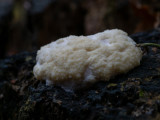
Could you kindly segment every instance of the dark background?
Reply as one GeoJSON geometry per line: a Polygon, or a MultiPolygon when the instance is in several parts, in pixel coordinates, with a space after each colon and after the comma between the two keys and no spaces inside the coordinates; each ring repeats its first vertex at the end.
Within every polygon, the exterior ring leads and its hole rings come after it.
{"type": "Polygon", "coordinates": [[[102,31],[106,29],[110,29],[117,28],[121,29],[131,34],[138,32],[150,30],[159,27],[160,23],[160,0],[0,0],[0,60],[6,56],[12,55],[24,51],[35,51],[40,48],[40,46],[44,45],[59,38],[68,36],[69,35],[87,35],[102,31]]]}

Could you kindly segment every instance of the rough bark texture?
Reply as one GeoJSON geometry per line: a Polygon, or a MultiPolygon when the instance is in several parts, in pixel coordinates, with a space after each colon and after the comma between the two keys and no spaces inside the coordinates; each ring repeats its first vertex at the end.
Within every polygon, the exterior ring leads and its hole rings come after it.
{"type": "MultiPolygon", "coordinates": [[[[147,51],[144,55],[140,66],[132,70],[126,74],[120,75],[111,80],[107,82],[100,82],[95,84],[89,88],[84,90],[75,91],[74,93],[66,92],[59,86],[46,86],[44,82],[39,81],[34,78],[32,70],[35,63],[35,59],[36,53],[22,53],[5,59],[0,61],[0,120],[8,120],[6,119],[14,120],[44,120],[60,120],[64,119],[73,120],[100,120],[104,119],[111,120],[138,120],[144,119],[148,120],[155,119],[159,120],[160,116],[159,114],[160,110],[160,53],[159,55],[160,50],[154,47],[149,47],[143,51],[147,51]]],[[[156,29],[148,32],[138,33],[130,36],[138,43],[151,42],[160,43],[160,30],[156,29]]]]}

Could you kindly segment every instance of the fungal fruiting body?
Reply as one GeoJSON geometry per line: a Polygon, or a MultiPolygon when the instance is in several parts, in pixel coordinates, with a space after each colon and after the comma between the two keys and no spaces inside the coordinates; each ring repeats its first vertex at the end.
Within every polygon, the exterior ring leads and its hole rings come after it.
{"type": "Polygon", "coordinates": [[[71,36],[59,39],[56,41],[46,45],[42,47],[37,53],[36,61],[38,61],[34,67],[33,71],[36,78],[40,80],[46,80],[46,84],[49,85],[53,84],[57,85],[61,85],[63,87],[67,89],[73,89],[80,88],[86,86],[91,83],[94,83],[98,81],[107,81],[119,74],[125,73],[132,69],[140,64],[140,61],[142,57],[142,52],[140,48],[136,47],[136,43],[124,32],[122,30],[115,29],[111,30],[107,30],[103,32],[88,36],[75,36],[71,35],[71,36]]]}

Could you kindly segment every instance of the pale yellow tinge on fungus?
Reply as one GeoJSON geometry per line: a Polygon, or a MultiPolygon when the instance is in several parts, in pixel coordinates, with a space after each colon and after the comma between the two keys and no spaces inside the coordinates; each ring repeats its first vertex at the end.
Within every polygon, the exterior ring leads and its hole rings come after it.
{"type": "Polygon", "coordinates": [[[125,73],[132,69],[140,64],[140,61],[142,57],[142,53],[141,49],[135,46],[136,44],[127,34],[121,30],[115,29],[111,30],[107,30],[103,32],[88,36],[71,36],[64,38],[59,39],[56,41],[44,46],[38,51],[36,60],[37,62],[33,70],[35,77],[40,80],[47,80],[47,85],[54,84],[60,85],[65,88],[69,89],[80,88],[87,85],[89,83],[94,83],[97,81],[106,81],[118,74],[125,73]]]}

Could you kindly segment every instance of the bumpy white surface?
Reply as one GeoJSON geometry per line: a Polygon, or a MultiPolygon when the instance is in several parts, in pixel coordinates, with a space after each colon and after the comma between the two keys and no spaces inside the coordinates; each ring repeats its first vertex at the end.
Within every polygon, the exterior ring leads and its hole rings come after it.
{"type": "Polygon", "coordinates": [[[101,80],[106,81],[118,74],[125,73],[132,69],[140,64],[140,61],[142,57],[142,52],[139,48],[135,46],[136,43],[129,37],[128,37],[127,33],[117,29],[107,30],[103,32],[88,36],[71,36],[64,38],[59,39],[56,41],[44,46],[38,51],[36,60],[38,61],[35,66],[33,71],[36,78],[40,80],[46,80],[47,85],[53,84],[57,84],[69,89],[74,88],[86,86],[89,83],[94,83],[101,80]]]}

